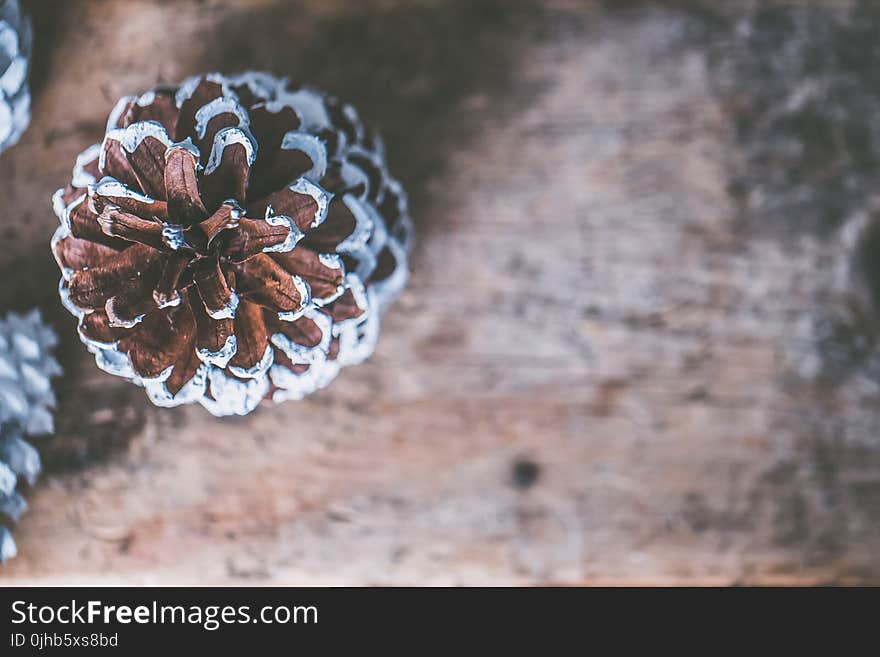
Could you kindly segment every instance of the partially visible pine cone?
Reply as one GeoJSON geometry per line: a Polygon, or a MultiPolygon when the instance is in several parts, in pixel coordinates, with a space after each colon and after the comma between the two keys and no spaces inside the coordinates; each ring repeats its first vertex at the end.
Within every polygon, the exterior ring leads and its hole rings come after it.
{"type": "MultiPolygon", "coordinates": [[[[57,341],[54,332],[43,324],[37,310],[25,315],[9,314],[5,321],[0,320],[0,514],[15,523],[28,506],[17,489],[17,484],[23,480],[32,486],[41,470],[40,458],[36,449],[25,440],[23,436],[48,434],[54,430],[51,410],[56,402],[49,379],[61,373],[60,367],[50,353],[57,341]]],[[[0,523],[0,562],[16,555],[16,547],[8,529],[0,523]]]]}
{"type": "Polygon", "coordinates": [[[31,26],[28,17],[23,13],[18,0],[0,0],[0,151],[16,143],[27,126],[30,118],[30,95],[27,83],[27,77],[31,47],[31,26]]]}
{"type": "Polygon", "coordinates": [[[105,138],[78,157],[71,185],[55,194],[54,206],[61,222],[52,243],[62,274],[61,299],[79,319],[79,333],[102,369],[142,384],[155,404],[168,407],[197,401],[215,415],[248,414],[267,396],[277,401],[303,396],[329,383],[343,365],[359,362],[373,353],[381,312],[404,285],[411,230],[404,192],[388,174],[380,140],[363,127],[353,107],[307,88],[291,88],[285,80],[254,72],[233,76],[211,74],[190,78],[177,87],[158,88],[139,97],[122,98],[110,115],[105,138]]]}

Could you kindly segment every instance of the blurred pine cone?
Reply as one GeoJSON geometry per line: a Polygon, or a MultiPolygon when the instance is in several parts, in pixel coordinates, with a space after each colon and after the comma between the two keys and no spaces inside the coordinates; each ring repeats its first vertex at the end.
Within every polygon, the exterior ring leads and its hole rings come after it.
{"type": "MultiPolygon", "coordinates": [[[[5,321],[0,319],[0,514],[15,523],[28,506],[17,488],[21,480],[33,485],[41,469],[40,458],[36,449],[25,440],[23,436],[47,434],[54,430],[51,410],[56,402],[49,379],[62,371],[50,352],[57,342],[54,332],[43,324],[38,310],[25,315],[9,314],[5,321]]],[[[16,555],[16,546],[7,528],[0,524],[0,562],[16,555]]]]}
{"type": "Polygon", "coordinates": [[[0,0],[0,152],[16,143],[27,126],[30,118],[30,95],[27,83],[27,76],[31,51],[31,27],[29,19],[22,11],[18,0],[0,0]]]}
{"type": "Polygon", "coordinates": [[[197,401],[215,415],[248,414],[267,396],[277,401],[303,396],[328,383],[343,365],[359,362],[373,352],[380,312],[404,286],[411,229],[403,190],[387,173],[380,140],[365,130],[352,107],[307,88],[291,88],[285,80],[254,72],[233,76],[210,74],[187,79],[179,87],[155,89],[139,97],[122,98],[110,115],[105,138],[78,157],[71,185],[55,194],[54,206],[61,222],[52,246],[62,272],[61,299],[79,319],[79,333],[102,369],[140,383],[157,406],[172,406],[197,401]]]}

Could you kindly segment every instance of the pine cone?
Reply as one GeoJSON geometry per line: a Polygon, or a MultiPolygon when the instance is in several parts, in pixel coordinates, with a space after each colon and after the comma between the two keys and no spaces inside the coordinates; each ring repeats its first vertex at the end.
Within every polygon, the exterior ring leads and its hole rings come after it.
{"type": "Polygon", "coordinates": [[[0,0],[0,152],[16,143],[27,126],[30,118],[30,96],[27,84],[27,76],[31,47],[31,27],[29,19],[23,13],[17,0],[0,0]]]}
{"type": "MultiPolygon", "coordinates": [[[[0,320],[0,514],[15,522],[27,508],[25,500],[16,489],[19,482],[24,480],[33,485],[41,469],[40,458],[36,449],[24,440],[23,436],[47,434],[53,431],[51,408],[56,405],[49,378],[60,374],[61,368],[50,353],[56,342],[56,335],[43,324],[37,310],[23,316],[10,313],[5,321],[0,320]]],[[[0,524],[0,563],[16,555],[16,546],[7,528],[0,524]]]]}
{"type": "Polygon", "coordinates": [[[71,185],[55,194],[54,206],[61,222],[53,240],[53,250],[63,273],[60,291],[65,306],[79,318],[79,333],[102,369],[142,384],[153,402],[166,407],[197,401],[215,415],[248,414],[264,399],[299,398],[327,384],[342,366],[358,362],[373,353],[380,313],[404,285],[410,232],[405,196],[399,184],[388,176],[380,140],[363,128],[353,107],[307,88],[291,88],[285,80],[254,72],[227,77],[215,73],[187,79],[178,87],[156,89],[138,97],[122,98],[111,113],[103,142],[86,150],[77,160],[71,185]]]}

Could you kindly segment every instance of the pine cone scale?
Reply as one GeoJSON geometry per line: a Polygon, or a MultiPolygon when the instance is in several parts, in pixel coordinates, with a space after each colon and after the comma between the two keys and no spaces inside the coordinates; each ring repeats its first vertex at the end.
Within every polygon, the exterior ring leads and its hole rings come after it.
{"type": "Polygon", "coordinates": [[[186,296],[186,302],[192,310],[197,325],[196,348],[202,360],[220,367],[225,367],[234,350],[234,345],[229,345],[230,339],[235,340],[233,319],[213,319],[208,315],[203,302],[190,292],[184,292],[186,296]]]}
{"type": "Polygon", "coordinates": [[[79,333],[85,340],[104,345],[111,345],[115,343],[125,335],[125,331],[111,325],[109,317],[105,311],[101,310],[85,314],[80,322],[79,333]]]}
{"type": "Polygon", "coordinates": [[[129,356],[135,369],[143,378],[152,379],[162,376],[169,368],[173,367],[192,344],[195,333],[195,323],[188,308],[179,308],[150,313],[119,341],[119,348],[129,356]]]}
{"type": "Polygon", "coordinates": [[[189,267],[191,259],[188,253],[172,253],[165,259],[161,273],[152,294],[157,307],[164,308],[180,304],[181,295],[180,290],[187,286],[182,283],[190,277],[189,267]]]}
{"type": "Polygon", "coordinates": [[[200,190],[204,204],[209,212],[228,199],[232,199],[241,204],[245,202],[251,163],[254,157],[253,149],[246,134],[237,128],[227,128],[219,133],[204,171],[201,181],[200,190]]]}
{"type": "Polygon", "coordinates": [[[168,206],[168,214],[177,222],[185,226],[190,226],[196,224],[206,218],[208,213],[201,199],[198,189],[197,169],[199,165],[198,154],[193,152],[192,148],[179,144],[175,144],[167,150],[164,177],[164,184],[168,206]]]}
{"type": "MultiPolygon", "coordinates": [[[[139,217],[152,219],[162,222],[170,221],[168,204],[164,201],[159,201],[149,196],[142,194],[127,187],[118,180],[110,176],[106,176],[100,182],[90,185],[87,190],[91,205],[97,213],[103,212],[107,206],[116,207],[123,211],[133,214],[139,217]]],[[[91,212],[89,203],[79,204],[78,208],[87,213],[91,212]]]]}
{"type": "Polygon", "coordinates": [[[298,230],[305,234],[325,221],[329,201],[326,193],[321,188],[305,179],[300,179],[292,184],[285,184],[271,194],[249,204],[248,208],[252,217],[263,217],[282,216],[291,219],[298,230]]]}
{"type": "Polygon", "coordinates": [[[121,210],[117,207],[108,205],[98,216],[97,221],[103,232],[110,237],[114,237],[143,244],[158,250],[163,250],[165,245],[163,234],[163,225],[157,221],[150,219],[145,219],[133,214],[121,210]]]}
{"type": "Polygon", "coordinates": [[[185,344],[177,361],[174,366],[172,371],[165,383],[165,387],[172,397],[177,394],[190,382],[196,377],[203,365],[194,347],[195,339],[185,344]]]}
{"type": "Polygon", "coordinates": [[[71,235],[60,240],[54,251],[60,269],[77,270],[88,267],[90,263],[106,261],[121,252],[114,248],[100,243],[79,238],[71,235]]]}
{"type": "Polygon", "coordinates": [[[87,197],[84,195],[74,200],[66,207],[65,220],[68,225],[68,231],[73,237],[110,247],[117,251],[121,251],[130,245],[124,240],[109,237],[103,231],[98,221],[98,212],[91,208],[87,197]]]}
{"type": "MultiPolygon", "coordinates": [[[[140,189],[147,195],[162,201],[166,201],[165,180],[165,153],[170,141],[163,127],[150,122],[145,122],[144,125],[155,125],[157,129],[161,131],[162,139],[151,136],[144,137],[131,152],[123,141],[123,149],[127,151],[127,158],[131,168],[138,181],[140,189]]],[[[133,128],[143,124],[132,124],[127,131],[133,128]]],[[[123,138],[131,137],[127,133],[123,138]]]]}
{"type": "Polygon", "coordinates": [[[326,304],[340,295],[344,290],[343,286],[345,273],[344,266],[341,257],[333,254],[320,254],[313,250],[304,248],[269,254],[272,260],[277,263],[285,270],[289,272],[295,271],[309,286],[312,298],[326,304]]]}
{"type": "Polygon", "coordinates": [[[244,378],[254,378],[250,373],[256,368],[267,358],[266,353],[269,346],[268,335],[263,317],[263,312],[259,305],[247,301],[243,301],[234,320],[235,332],[237,339],[237,348],[229,363],[230,369],[238,376],[244,378]]]}
{"type": "Polygon", "coordinates": [[[205,78],[197,81],[195,88],[189,89],[183,84],[176,94],[176,100],[180,107],[178,119],[176,123],[176,141],[181,141],[195,132],[198,110],[207,106],[213,101],[223,96],[223,84],[205,78]]]}

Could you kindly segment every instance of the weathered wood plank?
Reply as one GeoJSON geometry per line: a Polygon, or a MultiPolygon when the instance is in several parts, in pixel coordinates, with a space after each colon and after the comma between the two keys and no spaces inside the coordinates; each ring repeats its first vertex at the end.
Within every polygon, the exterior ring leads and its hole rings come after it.
{"type": "Polygon", "coordinates": [[[786,238],[749,227],[742,217],[758,211],[731,191],[732,182],[753,164],[736,133],[729,97],[717,88],[718,56],[703,36],[711,20],[688,5],[675,9],[647,3],[623,10],[590,3],[329,3],[237,2],[163,3],[130,1],[70,3],[38,12],[39,44],[32,126],[19,146],[0,158],[3,305],[41,304],[69,339],[74,325],[54,300],[56,272],[46,245],[54,227],[48,196],[65,180],[77,152],[100,136],[105,116],[117,96],[210,69],[265,68],[322,85],[355,103],[387,137],[390,162],[411,190],[419,234],[410,287],[386,318],[376,355],[309,400],[261,410],[242,420],[217,421],[199,409],[153,410],[133,387],[97,372],[74,338],[62,345],[67,367],[58,436],[45,446],[51,470],[29,497],[33,509],[15,530],[21,555],[0,573],[1,582],[273,583],[310,584],[880,582],[880,455],[876,388],[862,371],[829,386],[815,330],[827,298],[848,300],[847,274],[858,216],[829,234],[802,232],[786,238]]]}

